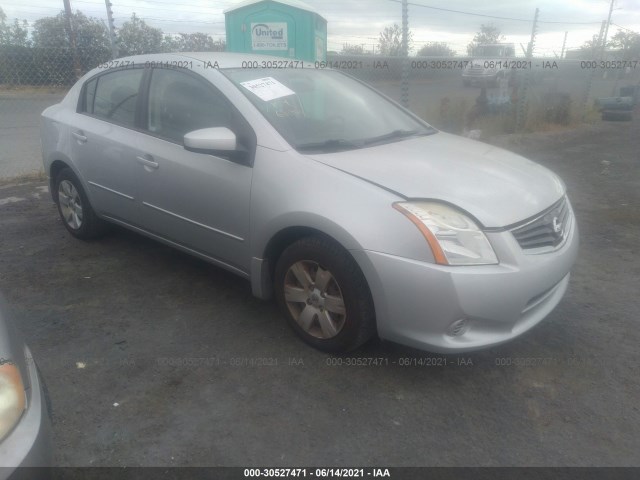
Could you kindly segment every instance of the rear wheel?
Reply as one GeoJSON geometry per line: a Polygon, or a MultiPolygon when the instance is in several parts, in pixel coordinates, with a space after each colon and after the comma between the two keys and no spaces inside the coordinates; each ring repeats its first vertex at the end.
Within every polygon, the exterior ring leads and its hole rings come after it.
{"type": "Polygon", "coordinates": [[[321,350],[331,352],[345,352],[356,348],[371,338],[375,332],[375,318],[373,305],[367,284],[359,268],[348,252],[331,240],[324,237],[308,237],[297,241],[284,250],[277,263],[274,278],[276,296],[280,307],[294,331],[307,343],[321,350]]]}
{"type": "Polygon", "coordinates": [[[60,216],[66,228],[71,234],[77,238],[85,240],[98,237],[107,230],[107,223],[97,217],[90,204],[82,185],[73,171],[68,167],[61,170],[57,176],[55,182],[55,198],[60,216]]]}

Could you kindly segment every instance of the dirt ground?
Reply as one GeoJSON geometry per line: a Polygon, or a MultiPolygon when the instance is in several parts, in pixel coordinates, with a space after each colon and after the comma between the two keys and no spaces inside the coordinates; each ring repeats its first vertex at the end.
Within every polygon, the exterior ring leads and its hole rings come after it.
{"type": "Polygon", "coordinates": [[[381,358],[379,366],[349,366],[304,345],[288,328],[273,304],[253,299],[247,281],[122,229],[103,239],[87,243],[71,238],[61,224],[44,182],[0,186],[0,289],[5,295],[42,371],[52,399],[55,460],[58,466],[218,465],[445,466],[640,466],[639,334],[640,122],[609,122],[564,133],[503,137],[494,140],[551,168],[565,180],[581,232],[581,249],[567,296],[549,318],[518,340],[498,348],[459,356],[439,356],[384,342],[373,342],[347,358],[381,358]]]}

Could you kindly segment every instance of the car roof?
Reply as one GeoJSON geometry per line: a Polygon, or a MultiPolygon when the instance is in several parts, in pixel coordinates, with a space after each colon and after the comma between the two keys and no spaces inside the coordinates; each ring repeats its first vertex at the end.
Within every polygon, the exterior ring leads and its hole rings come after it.
{"type": "MultiPolygon", "coordinates": [[[[191,61],[200,61],[213,64],[217,63],[218,68],[222,69],[229,68],[241,68],[246,66],[246,62],[258,62],[259,67],[263,61],[280,62],[279,65],[283,62],[302,62],[298,59],[256,54],[224,52],[177,52],[173,53],[165,53],[140,55],[118,58],[118,62],[130,61],[135,63],[158,62],[191,61]]],[[[308,62],[304,62],[307,67],[313,65],[308,62]]]]}

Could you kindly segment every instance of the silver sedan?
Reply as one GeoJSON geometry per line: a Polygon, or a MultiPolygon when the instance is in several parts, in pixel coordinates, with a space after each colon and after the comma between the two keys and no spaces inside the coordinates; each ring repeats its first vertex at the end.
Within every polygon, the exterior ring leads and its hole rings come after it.
{"type": "Polygon", "coordinates": [[[84,75],[60,103],[43,111],[41,130],[45,170],[65,228],[76,237],[87,240],[105,232],[109,224],[120,225],[189,253],[249,279],[255,296],[266,299],[274,295],[289,323],[302,339],[319,349],[336,352],[356,348],[374,336],[423,349],[442,352],[465,351],[506,342],[530,329],[550,313],[564,295],[578,248],[578,230],[564,184],[553,172],[524,158],[492,146],[440,132],[372,88],[344,73],[295,61],[231,53],[188,53],[130,57],[106,64],[84,75]]]}

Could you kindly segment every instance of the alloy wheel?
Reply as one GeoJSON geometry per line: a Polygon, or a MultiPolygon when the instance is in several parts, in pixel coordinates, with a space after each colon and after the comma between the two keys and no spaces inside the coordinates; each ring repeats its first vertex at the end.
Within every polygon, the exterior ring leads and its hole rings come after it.
{"type": "Polygon", "coordinates": [[[77,230],[81,228],[83,219],[83,212],[82,201],[78,191],[70,180],[64,180],[60,182],[58,189],[58,197],[60,204],[60,209],[63,217],[68,226],[74,230],[77,230]]]}
{"type": "Polygon", "coordinates": [[[334,276],[326,269],[316,262],[309,260],[302,260],[292,264],[284,276],[284,296],[287,307],[297,324],[308,334],[318,339],[329,339],[338,335],[344,326],[346,318],[346,310],[342,292],[334,276]]]}

